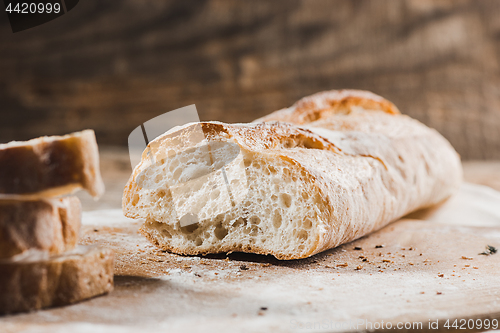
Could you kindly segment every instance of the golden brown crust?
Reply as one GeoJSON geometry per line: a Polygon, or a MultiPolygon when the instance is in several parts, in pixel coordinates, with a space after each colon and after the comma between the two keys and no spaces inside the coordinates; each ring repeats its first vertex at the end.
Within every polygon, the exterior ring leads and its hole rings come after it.
{"type": "Polygon", "coordinates": [[[18,261],[0,261],[0,313],[11,313],[29,311],[48,307],[66,305],[109,292],[113,289],[113,262],[114,256],[112,250],[83,246],[79,246],[74,251],[42,260],[34,260],[26,259],[18,261]]]}
{"type": "Polygon", "coordinates": [[[69,197],[60,199],[32,200],[21,201],[13,200],[0,200],[0,259],[8,258],[22,253],[28,250],[37,250],[46,251],[52,254],[59,254],[73,249],[78,241],[78,237],[81,221],[81,205],[79,199],[75,197],[69,197]]]}
{"type": "Polygon", "coordinates": [[[61,219],[62,225],[62,234],[65,245],[66,243],[65,251],[73,249],[78,242],[80,230],[82,213],[82,209],[80,200],[76,197],[68,197],[60,200],[65,201],[67,205],[66,207],[59,207],[59,215],[61,219]]]}
{"type": "Polygon", "coordinates": [[[356,107],[368,110],[375,110],[385,112],[389,114],[397,115],[401,113],[396,106],[391,102],[377,95],[367,91],[353,90],[343,90],[335,91],[322,92],[303,98],[289,108],[277,111],[256,120],[253,122],[276,121],[288,122],[296,124],[304,124],[312,122],[322,118],[326,118],[333,115],[344,114],[349,114],[356,107]]]}
{"type": "Polygon", "coordinates": [[[68,194],[79,188],[85,188],[93,197],[99,197],[104,191],[104,186],[100,175],[98,150],[94,132],[90,129],[64,136],[43,137],[24,142],[13,142],[6,144],[0,144],[0,197],[23,197],[40,198],[68,194]]]}

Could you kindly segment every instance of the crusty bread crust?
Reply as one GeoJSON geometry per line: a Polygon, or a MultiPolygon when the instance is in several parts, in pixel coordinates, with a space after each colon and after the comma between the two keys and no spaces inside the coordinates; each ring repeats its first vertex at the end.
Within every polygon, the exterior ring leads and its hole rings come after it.
{"type": "Polygon", "coordinates": [[[19,260],[0,260],[0,313],[11,313],[29,311],[49,307],[66,305],[109,292],[113,289],[113,252],[108,249],[101,249],[90,246],[79,246],[74,250],[61,255],[55,256],[45,259],[38,259],[33,256],[28,256],[19,260]]]}
{"type": "Polygon", "coordinates": [[[321,92],[303,98],[295,103],[292,107],[279,110],[261,118],[254,120],[254,123],[273,121],[279,121],[297,124],[304,124],[312,122],[319,119],[324,119],[332,116],[344,114],[349,114],[357,108],[361,108],[365,110],[375,110],[384,112],[395,115],[400,114],[398,108],[391,102],[378,95],[367,91],[353,90],[335,90],[321,92]]]}
{"type": "Polygon", "coordinates": [[[100,175],[98,149],[93,129],[62,136],[43,137],[24,142],[12,142],[5,144],[0,144],[0,197],[8,199],[33,199],[57,196],[71,193],[80,188],[86,189],[92,196],[97,197],[101,196],[105,189],[100,175]]]}
{"type": "Polygon", "coordinates": [[[180,228],[171,207],[172,196],[166,188],[144,189],[136,183],[137,177],[149,168],[155,175],[162,168],[148,165],[148,156],[143,153],[143,160],[135,169],[124,191],[123,208],[125,216],[147,220],[140,230],[150,241],[163,249],[182,254],[200,254],[239,251],[273,255],[279,259],[293,259],[304,258],[363,236],[415,210],[442,202],[458,190],[462,177],[460,158],[448,142],[438,133],[415,120],[403,115],[389,102],[371,93],[355,91],[317,93],[300,101],[289,109],[278,111],[260,120],[285,121],[290,124],[276,122],[249,124],[226,124],[215,122],[188,125],[174,133],[167,133],[152,142],[159,152],[176,150],[179,140],[172,139],[173,135],[181,138],[195,126],[200,126],[209,142],[223,141],[237,143],[245,160],[247,176],[253,172],[252,182],[260,186],[251,187],[247,198],[253,198],[237,205],[223,216],[204,221],[189,230],[180,228]],[[259,193],[259,188],[276,180],[272,173],[279,167],[282,171],[277,188],[286,183],[289,191],[297,189],[295,194],[288,193],[288,203],[279,207],[280,202],[268,203],[261,211],[250,209],[254,201],[265,201],[272,196],[281,194],[271,189],[259,193]],[[281,219],[277,230],[263,228],[272,224],[271,215],[274,205],[287,214],[287,219],[281,219]],[[243,237],[236,239],[231,235],[239,229],[255,230],[255,238],[250,233],[240,233],[243,237]],[[210,230],[225,230],[218,238],[210,237],[210,230]],[[260,224],[251,226],[251,217],[256,217],[260,224]],[[203,238],[207,233],[211,241],[205,243],[203,238]],[[298,246],[285,248],[292,243],[298,246]],[[244,223],[236,223],[239,217],[244,223]]]}
{"type": "Polygon", "coordinates": [[[68,197],[57,199],[33,200],[18,201],[20,200],[0,200],[0,259],[4,259],[21,254],[26,251],[36,249],[34,250],[46,251],[52,254],[59,254],[73,249],[77,243],[81,222],[81,205],[79,199],[75,197],[68,197]]]}

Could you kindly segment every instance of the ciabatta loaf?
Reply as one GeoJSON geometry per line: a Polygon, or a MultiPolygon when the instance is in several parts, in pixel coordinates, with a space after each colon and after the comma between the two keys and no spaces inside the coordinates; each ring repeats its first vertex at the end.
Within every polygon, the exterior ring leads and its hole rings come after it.
{"type": "Polygon", "coordinates": [[[94,131],[90,130],[83,131],[63,136],[42,137],[24,142],[12,142],[5,144],[0,144],[0,198],[29,198],[36,199],[62,195],[71,193],[80,188],[86,189],[93,197],[100,197],[104,191],[104,185],[102,181],[99,166],[99,156],[94,131]]]}
{"type": "Polygon", "coordinates": [[[81,207],[79,199],[75,197],[65,197],[67,198],[38,200],[0,200],[0,259],[5,259],[33,249],[47,252],[53,254],[59,254],[73,249],[77,243],[78,239],[81,222],[81,207]]]}
{"type": "Polygon", "coordinates": [[[11,313],[34,310],[48,307],[66,305],[109,292],[113,289],[113,251],[106,249],[101,249],[90,246],[79,246],[74,250],[61,255],[44,258],[42,253],[26,255],[19,258],[8,260],[0,260],[0,313],[11,313]]]}
{"type": "Polygon", "coordinates": [[[180,254],[200,254],[239,251],[273,255],[280,259],[304,258],[363,236],[415,210],[442,202],[456,192],[461,182],[462,172],[459,156],[447,141],[436,131],[400,113],[393,104],[379,96],[367,92],[353,91],[333,91],[307,97],[290,108],[273,113],[254,124],[227,124],[216,122],[192,124],[174,129],[155,139],[143,154],[141,163],[135,168],[124,191],[123,208],[125,216],[145,219],[141,232],[152,242],[162,248],[180,254]]]}

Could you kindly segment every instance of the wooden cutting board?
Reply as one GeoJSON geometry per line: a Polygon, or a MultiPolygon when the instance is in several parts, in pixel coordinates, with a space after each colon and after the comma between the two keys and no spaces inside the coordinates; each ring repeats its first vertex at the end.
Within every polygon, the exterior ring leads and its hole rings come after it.
{"type": "Polygon", "coordinates": [[[115,288],[112,293],[70,306],[45,310],[33,313],[1,317],[0,328],[6,332],[160,332],[273,332],[364,331],[371,328],[394,327],[400,322],[416,330],[427,329],[437,321],[441,331],[451,331],[444,327],[447,319],[473,319],[500,319],[500,254],[480,255],[488,244],[500,248],[500,194],[488,188],[466,184],[458,195],[438,209],[418,213],[394,223],[371,235],[304,260],[278,261],[272,257],[238,253],[200,257],[179,256],[158,251],[137,232],[141,222],[124,218],[120,210],[102,210],[85,214],[82,242],[111,248],[116,252],[115,273],[115,288]]]}

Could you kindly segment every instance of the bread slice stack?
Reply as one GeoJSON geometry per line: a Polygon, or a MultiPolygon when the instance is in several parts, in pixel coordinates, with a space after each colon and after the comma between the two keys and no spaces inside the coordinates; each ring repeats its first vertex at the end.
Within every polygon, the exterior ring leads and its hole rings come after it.
{"type": "Polygon", "coordinates": [[[99,197],[105,191],[99,169],[99,157],[94,131],[88,130],[63,136],[43,137],[24,142],[11,142],[7,144],[0,144],[0,313],[13,313],[69,304],[111,291],[113,287],[113,253],[107,249],[101,249],[91,246],[77,246],[78,238],[81,223],[81,205],[79,199],[70,195],[80,189],[86,189],[93,197],[99,197]]]}

